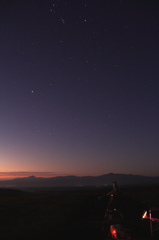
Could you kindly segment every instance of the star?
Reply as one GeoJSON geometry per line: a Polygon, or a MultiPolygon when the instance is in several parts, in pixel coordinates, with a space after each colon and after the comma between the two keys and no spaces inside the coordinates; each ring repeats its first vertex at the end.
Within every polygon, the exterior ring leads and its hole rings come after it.
{"type": "Polygon", "coordinates": [[[61,21],[64,25],[65,24],[65,20],[62,18],[61,17],[61,21]]]}

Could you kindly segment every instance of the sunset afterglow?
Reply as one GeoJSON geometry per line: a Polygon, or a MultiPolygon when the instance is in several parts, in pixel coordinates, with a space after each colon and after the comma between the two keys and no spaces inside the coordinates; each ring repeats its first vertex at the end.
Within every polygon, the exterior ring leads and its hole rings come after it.
{"type": "Polygon", "coordinates": [[[159,89],[158,45],[159,33],[158,29],[159,15],[157,9],[151,1],[143,5],[140,1],[89,1],[43,1],[2,1],[1,10],[1,50],[0,121],[1,132],[0,137],[0,180],[30,176],[47,177],[75,175],[80,176],[97,176],[111,172],[115,173],[134,174],[149,176],[155,176],[159,175],[159,89]]]}

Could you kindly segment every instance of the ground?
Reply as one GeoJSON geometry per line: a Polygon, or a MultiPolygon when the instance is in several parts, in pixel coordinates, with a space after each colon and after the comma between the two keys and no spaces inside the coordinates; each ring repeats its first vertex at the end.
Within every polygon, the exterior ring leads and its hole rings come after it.
{"type": "MultiPolygon", "coordinates": [[[[26,240],[24,239],[34,240],[45,239],[43,240],[57,239],[59,240],[64,238],[80,240],[107,240],[107,234],[106,225],[102,231],[102,229],[105,211],[107,207],[108,199],[106,195],[109,189],[105,188],[87,188],[83,189],[76,188],[72,189],[29,189],[25,190],[4,189],[0,189],[0,233],[1,239],[6,240],[16,239],[17,240],[26,240]]],[[[148,240],[150,235],[149,225],[141,220],[141,216],[146,207],[151,204],[157,204],[159,199],[159,187],[151,187],[125,188],[122,195],[121,208],[124,213],[125,222],[131,229],[131,234],[133,239],[143,239],[148,240]]]]}

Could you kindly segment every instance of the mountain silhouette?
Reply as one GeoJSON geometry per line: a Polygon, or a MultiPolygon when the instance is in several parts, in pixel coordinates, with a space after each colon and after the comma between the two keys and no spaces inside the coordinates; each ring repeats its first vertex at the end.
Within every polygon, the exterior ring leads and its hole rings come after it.
{"type": "Polygon", "coordinates": [[[6,180],[0,181],[0,187],[13,187],[17,188],[34,187],[72,187],[93,186],[107,186],[111,185],[113,181],[117,181],[119,185],[142,185],[159,184],[159,177],[151,177],[138,175],[124,174],[116,174],[110,173],[105,175],[97,176],[85,176],[81,177],[75,176],[63,176],[47,178],[31,176],[22,178],[17,178],[10,180],[6,180]]]}

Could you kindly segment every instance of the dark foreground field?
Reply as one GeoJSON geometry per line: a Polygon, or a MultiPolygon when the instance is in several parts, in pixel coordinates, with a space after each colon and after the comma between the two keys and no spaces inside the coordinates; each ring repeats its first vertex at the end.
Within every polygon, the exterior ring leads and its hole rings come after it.
{"type": "MultiPolygon", "coordinates": [[[[83,189],[56,189],[48,190],[48,189],[32,192],[21,191],[10,189],[0,189],[0,239],[4,240],[9,239],[24,240],[22,239],[37,240],[42,239],[47,240],[52,239],[56,239],[60,240],[65,238],[79,240],[99,240],[107,238],[106,231],[102,231],[104,216],[108,201],[108,197],[105,196],[110,189],[102,188],[90,189],[87,188],[83,189]]],[[[133,239],[149,239],[149,226],[141,221],[141,216],[146,207],[150,205],[154,205],[157,206],[159,201],[159,187],[155,186],[156,187],[149,187],[127,188],[122,190],[123,194],[121,208],[124,213],[126,223],[131,229],[133,239]]]]}

